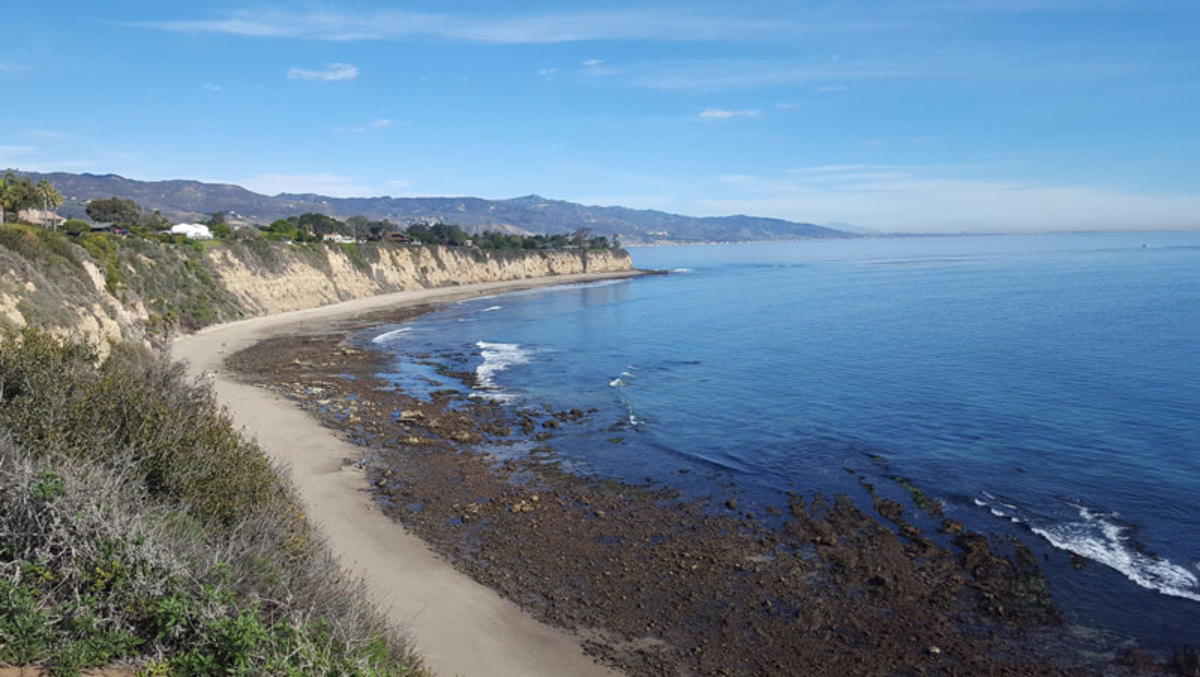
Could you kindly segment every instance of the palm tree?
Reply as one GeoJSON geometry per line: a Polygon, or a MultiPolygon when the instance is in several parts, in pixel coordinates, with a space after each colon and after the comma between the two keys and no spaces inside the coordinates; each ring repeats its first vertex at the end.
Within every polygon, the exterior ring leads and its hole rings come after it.
{"type": "Polygon", "coordinates": [[[0,227],[4,224],[5,211],[10,205],[12,190],[7,178],[0,178],[0,227]]]}
{"type": "Polygon", "coordinates": [[[37,199],[41,204],[43,209],[43,218],[50,218],[53,224],[51,212],[63,203],[63,196],[59,193],[47,179],[41,179],[34,188],[34,193],[37,199]]]}

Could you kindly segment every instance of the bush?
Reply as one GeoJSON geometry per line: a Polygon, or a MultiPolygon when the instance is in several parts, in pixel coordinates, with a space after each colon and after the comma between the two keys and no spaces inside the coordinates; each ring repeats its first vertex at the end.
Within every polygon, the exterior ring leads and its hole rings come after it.
{"type": "MultiPolygon", "coordinates": [[[[177,329],[191,331],[219,322],[242,317],[246,313],[234,295],[224,288],[210,270],[204,252],[211,246],[220,246],[215,242],[199,242],[176,246],[138,238],[109,238],[117,248],[114,260],[119,270],[124,271],[122,284],[135,296],[144,300],[148,309],[153,313],[151,328],[164,333],[177,329]]],[[[96,236],[84,237],[85,243],[96,236]]]]}
{"type": "Polygon", "coordinates": [[[290,485],[257,447],[241,438],[209,389],[186,381],[181,368],[162,357],[120,346],[99,366],[92,350],[29,331],[0,341],[0,662],[46,664],[62,675],[117,661],[164,660],[161,666],[183,674],[406,674],[419,668],[304,519],[290,485]]]}
{"type": "Polygon", "coordinates": [[[42,228],[26,225],[10,224],[0,227],[0,246],[7,248],[33,262],[58,269],[70,269],[83,270],[78,253],[67,236],[42,228]]]}
{"type": "MultiPolygon", "coordinates": [[[[255,580],[244,558],[221,559],[230,548],[216,545],[184,528],[143,491],[129,490],[130,469],[113,470],[54,453],[37,459],[4,439],[0,441],[0,662],[45,665],[58,674],[77,674],[80,670],[122,662],[146,662],[153,657],[178,674],[406,674],[407,662],[393,652],[381,627],[346,614],[343,600],[329,599],[284,604],[275,600],[294,592],[297,584],[265,586],[255,580]],[[316,613],[315,601],[336,612],[335,621],[356,623],[357,638],[316,613]]],[[[305,577],[301,571],[301,587],[328,586],[354,600],[354,591],[331,575],[305,577]]],[[[236,546],[262,553],[254,541],[259,531],[232,531],[236,546]]]]}
{"type": "Polygon", "coordinates": [[[233,523],[250,508],[275,502],[286,495],[285,486],[260,450],[244,440],[217,405],[210,390],[185,382],[183,366],[128,346],[119,346],[102,365],[94,367],[95,354],[88,348],[63,344],[48,335],[29,331],[0,351],[0,422],[10,428],[21,444],[57,448],[70,455],[112,463],[134,463],[150,494],[168,496],[187,503],[197,518],[233,523]],[[106,431],[99,445],[96,431],[106,431]]]}

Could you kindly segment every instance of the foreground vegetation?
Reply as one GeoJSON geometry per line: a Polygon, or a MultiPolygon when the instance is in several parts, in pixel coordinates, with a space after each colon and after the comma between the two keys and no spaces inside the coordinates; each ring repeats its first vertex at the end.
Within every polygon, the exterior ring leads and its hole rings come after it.
{"type": "Polygon", "coordinates": [[[290,486],[257,447],[240,437],[207,388],[186,381],[182,368],[160,356],[122,345],[98,366],[92,350],[29,331],[0,340],[0,664],[39,665],[64,675],[116,663],[135,665],[145,674],[304,674],[403,675],[421,672],[418,665],[307,523],[290,486]]]}

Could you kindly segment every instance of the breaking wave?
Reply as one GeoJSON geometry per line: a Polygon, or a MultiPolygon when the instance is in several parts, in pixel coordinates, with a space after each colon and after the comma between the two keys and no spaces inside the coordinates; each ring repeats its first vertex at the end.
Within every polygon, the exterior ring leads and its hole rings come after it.
{"type": "Polygon", "coordinates": [[[515,365],[529,363],[533,352],[517,344],[478,341],[475,345],[480,348],[483,361],[475,370],[477,384],[481,387],[487,389],[499,389],[494,380],[496,374],[515,365]]]}
{"type": "Polygon", "coordinates": [[[1118,513],[1063,500],[1078,514],[1078,519],[1044,523],[1040,520],[1023,515],[1016,506],[987,492],[982,492],[983,499],[975,498],[976,505],[987,508],[992,514],[1022,524],[1055,547],[1110,567],[1140,586],[1170,596],[1200,601],[1200,578],[1187,568],[1147,551],[1130,538],[1130,525],[1122,520],[1118,513]]]}
{"type": "Polygon", "coordinates": [[[609,382],[609,387],[618,388],[629,386],[634,376],[633,370],[634,368],[630,366],[617,377],[609,382]]]}
{"type": "Polygon", "coordinates": [[[411,327],[401,327],[396,329],[386,332],[377,336],[372,339],[372,343],[377,344],[382,344],[411,331],[411,327]]]}

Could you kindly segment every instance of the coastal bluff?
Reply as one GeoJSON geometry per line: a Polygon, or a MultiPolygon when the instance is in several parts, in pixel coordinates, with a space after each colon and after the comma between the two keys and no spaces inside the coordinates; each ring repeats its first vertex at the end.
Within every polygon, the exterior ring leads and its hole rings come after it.
{"type": "Polygon", "coordinates": [[[0,328],[19,330],[30,327],[94,347],[102,359],[116,342],[128,341],[161,347],[172,337],[215,324],[311,308],[389,293],[590,273],[618,273],[633,270],[627,251],[614,248],[575,248],[502,251],[466,246],[414,245],[373,242],[334,244],[315,243],[291,244],[264,240],[172,243],[107,235],[92,235],[76,239],[34,226],[8,225],[0,229],[0,328]]]}
{"type": "Polygon", "coordinates": [[[392,292],[587,273],[623,272],[633,270],[628,252],[617,249],[573,249],[523,252],[483,251],[469,247],[423,246],[380,247],[368,259],[361,251],[329,247],[318,257],[295,254],[270,266],[229,249],[212,250],[209,254],[210,263],[223,286],[238,299],[242,306],[255,316],[300,310],[392,292]]]}

